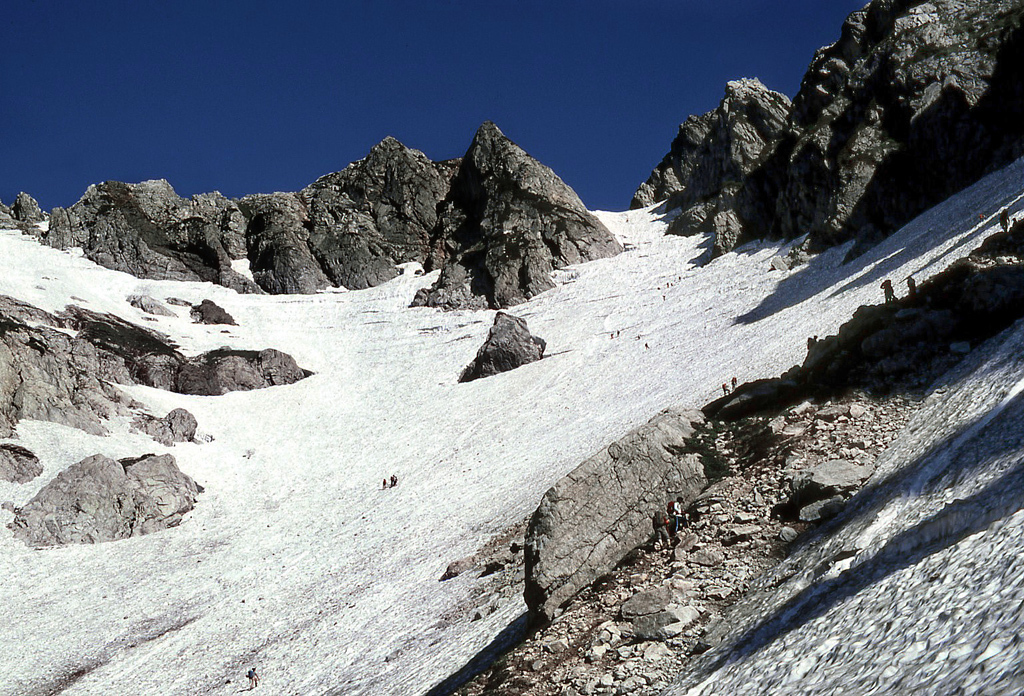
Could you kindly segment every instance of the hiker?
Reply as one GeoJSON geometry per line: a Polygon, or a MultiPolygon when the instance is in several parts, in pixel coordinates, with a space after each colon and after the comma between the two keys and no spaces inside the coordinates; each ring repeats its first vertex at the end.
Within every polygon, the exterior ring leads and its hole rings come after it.
{"type": "Polygon", "coordinates": [[[807,342],[807,348],[809,352],[814,346],[817,342],[816,337],[808,337],[807,342]]]}
{"type": "Polygon", "coordinates": [[[393,474],[390,478],[390,487],[393,488],[397,486],[398,484],[398,479],[397,475],[393,474]]]}
{"type": "Polygon", "coordinates": [[[896,302],[896,297],[890,280],[887,279],[882,282],[880,286],[884,293],[884,300],[886,304],[896,302]]]}
{"type": "Polygon", "coordinates": [[[251,668],[247,673],[247,677],[249,681],[249,689],[251,690],[256,688],[259,684],[259,678],[256,672],[255,668],[251,668]]]}
{"type": "Polygon", "coordinates": [[[653,546],[654,550],[658,550],[660,544],[667,548],[670,544],[670,538],[668,528],[669,521],[660,509],[655,511],[652,517],[652,524],[655,535],[654,545],[653,546]]]}
{"type": "Polygon", "coordinates": [[[722,384],[723,394],[724,395],[728,395],[729,391],[728,388],[728,384],[724,383],[722,384]]]}
{"type": "Polygon", "coordinates": [[[1003,208],[1000,214],[999,218],[1001,227],[1003,232],[1006,233],[1009,231],[1009,216],[1007,208],[1003,208]]]}
{"type": "Polygon", "coordinates": [[[684,520],[683,501],[682,496],[678,496],[676,500],[668,502],[668,512],[672,519],[672,528],[671,533],[673,537],[676,537],[682,528],[684,520]]]}
{"type": "Polygon", "coordinates": [[[733,392],[736,390],[738,382],[737,378],[734,375],[731,380],[731,387],[733,392]]]}
{"type": "Polygon", "coordinates": [[[388,479],[384,477],[382,485],[382,489],[386,489],[389,487],[388,484],[388,479]]]}
{"type": "Polygon", "coordinates": [[[917,291],[916,282],[912,276],[906,279],[907,284],[908,288],[908,299],[912,302],[916,301],[917,297],[917,291]]]}

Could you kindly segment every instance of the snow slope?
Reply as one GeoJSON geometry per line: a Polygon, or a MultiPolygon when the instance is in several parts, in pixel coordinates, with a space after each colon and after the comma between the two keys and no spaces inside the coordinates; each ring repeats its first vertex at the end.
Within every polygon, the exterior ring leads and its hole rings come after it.
{"type": "Polygon", "coordinates": [[[737,627],[722,647],[665,693],[674,696],[707,696],[711,694],[1019,694],[1024,692],[1024,577],[1019,553],[1024,546],[1024,322],[1019,322],[977,350],[940,381],[922,409],[882,457],[871,483],[855,497],[844,515],[829,530],[761,581],[760,587],[745,598],[731,619],[737,627]]]}
{"type": "Polygon", "coordinates": [[[840,265],[845,249],[836,249],[791,272],[769,271],[777,245],[752,245],[706,264],[708,239],[664,237],[664,222],[654,210],[599,214],[631,249],[621,255],[559,272],[559,286],[514,309],[548,344],[548,358],[512,372],[462,385],[455,380],[485,338],[494,313],[407,308],[415,292],[434,278],[409,272],[376,289],[305,296],[243,296],[210,284],[145,281],[97,267],[77,255],[46,249],[12,231],[0,233],[0,291],[54,311],[71,302],[116,314],[170,334],[187,354],[222,346],[283,349],[316,375],[294,385],[214,397],[184,396],[136,386],[128,391],[158,416],[179,405],[193,412],[211,442],[165,448],[113,422],[111,436],[97,437],[51,423],[21,422],[17,442],[41,455],[45,474],[27,485],[0,483],[0,499],[23,504],[62,468],[97,451],[114,457],[171,451],[182,469],[207,489],[180,528],[109,544],[33,551],[0,532],[0,672],[1,694],[225,694],[238,692],[248,666],[258,666],[267,691],[282,694],[422,694],[472,657],[525,610],[520,598],[475,598],[482,581],[470,575],[439,583],[444,568],[533,510],[546,488],[600,447],[672,404],[699,406],[720,392],[722,382],[776,375],[803,358],[807,336],[832,333],[859,305],[880,301],[880,279],[927,278],[972,249],[997,228],[1000,207],[1021,208],[1023,162],[1018,162],[927,213],[857,261],[840,265]],[[236,318],[238,327],[194,326],[179,306],[179,317],[145,321],[123,298],[135,293],[218,302],[236,318]],[[490,603],[498,610],[481,620],[470,621],[476,606],[490,603]],[[381,478],[398,474],[399,488],[380,491],[381,478]]]}

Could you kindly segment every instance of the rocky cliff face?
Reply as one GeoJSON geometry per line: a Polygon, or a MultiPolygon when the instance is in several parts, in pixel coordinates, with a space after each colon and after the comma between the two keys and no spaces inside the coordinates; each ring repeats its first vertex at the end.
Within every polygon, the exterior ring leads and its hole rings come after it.
{"type": "MultiPolygon", "coordinates": [[[[717,251],[726,251],[745,239],[767,237],[793,238],[808,233],[811,250],[857,238],[860,250],[890,234],[919,213],[1024,153],[1024,83],[1017,68],[1024,45],[1024,1],[1008,0],[993,2],[876,0],[849,16],[836,43],[817,52],[775,143],[767,143],[755,168],[741,177],[718,212],[726,216],[715,229],[717,251]]],[[[705,181],[699,169],[677,168],[678,182],[671,182],[664,165],[638,190],[635,206],[668,195],[671,206],[684,210],[674,230],[681,233],[706,231],[688,211],[689,188],[701,191],[705,181]]]]}
{"type": "Polygon", "coordinates": [[[391,136],[372,148],[368,156],[339,172],[322,177],[302,191],[303,198],[309,201],[312,226],[310,245],[317,260],[332,283],[351,289],[361,289],[377,285],[396,276],[396,264],[414,261],[425,262],[430,252],[430,235],[437,223],[437,208],[448,192],[454,165],[450,163],[434,163],[420,152],[406,147],[391,136]]]}
{"type": "Polygon", "coordinates": [[[79,201],[68,209],[56,208],[52,211],[49,229],[39,234],[45,243],[56,248],[81,247],[88,258],[102,266],[145,278],[215,282],[242,292],[260,292],[254,284],[231,268],[231,260],[245,257],[245,220],[237,205],[217,193],[204,194],[188,200],[181,198],[164,179],[133,184],[110,181],[90,187],[79,201]]]}
{"type": "Polygon", "coordinates": [[[738,241],[739,227],[734,211],[735,198],[742,181],[752,173],[777,144],[787,125],[792,105],[786,96],[768,89],[757,80],[739,80],[727,84],[725,96],[717,108],[701,116],[692,116],[682,124],[669,152],[644,184],[640,186],[631,204],[633,208],[646,206],[661,200],[670,199],[670,205],[681,211],[669,230],[677,234],[714,233],[719,246],[731,248],[738,241]]]}
{"type": "Polygon", "coordinates": [[[460,165],[442,209],[435,234],[435,258],[444,260],[441,277],[434,287],[418,296],[414,304],[445,307],[483,307],[502,308],[518,304],[552,287],[551,272],[564,266],[618,254],[622,248],[609,231],[588,211],[575,193],[553,171],[536,161],[505,136],[494,123],[482,124],[460,165]]]}

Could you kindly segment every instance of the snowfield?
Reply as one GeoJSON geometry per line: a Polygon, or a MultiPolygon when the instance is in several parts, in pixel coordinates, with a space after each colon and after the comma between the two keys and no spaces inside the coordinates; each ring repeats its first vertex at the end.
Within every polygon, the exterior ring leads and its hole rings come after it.
{"type": "MultiPolygon", "coordinates": [[[[440,583],[443,569],[532,512],[547,487],[601,447],[672,404],[698,407],[721,393],[722,382],[774,376],[804,359],[807,336],[832,334],[861,304],[881,302],[880,281],[888,277],[903,295],[907,275],[922,281],[969,252],[998,228],[998,213],[1005,204],[1020,215],[1024,161],[1019,161],[923,215],[870,253],[843,265],[845,248],[835,249],[792,271],[771,271],[771,259],[789,248],[762,242],[707,262],[709,239],[664,236],[665,221],[653,210],[598,214],[630,249],[621,255],[557,272],[559,286],[514,309],[548,345],[545,360],[465,385],[456,379],[486,337],[494,313],[407,308],[416,290],[435,279],[407,265],[404,274],[377,289],[302,296],[245,296],[211,284],[146,281],[95,266],[77,253],[55,252],[14,231],[0,231],[0,291],[54,312],[73,302],[168,333],[188,355],[222,346],[283,349],[315,375],[294,385],[214,397],[186,396],[138,386],[125,389],[158,417],[177,406],[192,411],[210,442],[166,447],[128,430],[128,419],[112,422],[105,438],[45,422],[22,421],[15,441],[40,455],[45,473],[27,485],[0,483],[0,499],[23,505],[63,468],[95,452],[117,457],[167,451],[206,490],[181,526],[151,535],[99,545],[31,550],[0,528],[0,694],[233,694],[245,687],[245,671],[255,665],[267,694],[423,694],[474,656],[526,610],[521,598],[476,597],[484,582],[471,573],[440,583]],[[192,325],[187,308],[173,307],[179,316],[148,321],[124,300],[130,294],[214,300],[235,317],[238,327],[192,325]],[[398,474],[399,487],[381,491],[381,479],[398,474]],[[498,610],[475,622],[472,613],[486,605],[498,610]]],[[[927,438],[921,434],[901,451],[941,441],[952,430],[1001,402],[994,387],[963,408],[941,408],[927,438]]],[[[869,530],[858,548],[874,548],[915,518],[901,507],[869,530]]],[[[1024,379],[1019,362],[1003,360],[980,383],[1024,379]]],[[[1021,409],[1015,395],[1002,413],[969,441],[976,442],[1021,409]]],[[[812,634],[813,656],[824,650],[820,630],[812,634]]],[[[740,693],[741,689],[709,686],[701,693],[740,693]]],[[[912,454],[893,454],[886,475],[912,454]]],[[[832,615],[827,613],[802,626],[806,634],[832,615]]],[[[998,462],[1020,459],[1016,449],[1001,454],[998,462]]],[[[779,666],[794,657],[773,656],[779,666]]],[[[0,524],[14,515],[0,510],[0,524]]]]}

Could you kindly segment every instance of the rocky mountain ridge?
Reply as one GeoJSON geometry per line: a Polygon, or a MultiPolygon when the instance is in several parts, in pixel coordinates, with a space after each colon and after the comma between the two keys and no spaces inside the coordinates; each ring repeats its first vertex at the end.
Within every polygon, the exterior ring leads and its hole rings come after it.
{"type": "Polygon", "coordinates": [[[977,3],[960,0],[875,0],[849,16],[836,43],[817,52],[791,105],[766,89],[749,89],[740,101],[745,118],[733,118],[736,88],[731,84],[720,107],[684,123],[668,155],[636,193],[634,207],[662,200],[682,211],[672,230],[680,234],[714,231],[716,254],[752,239],[808,237],[808,248],[815,251],[856,238],[856,253],[888,235],[922,211],[1024,154],[1024,84],[1017,69],[1024,41],[1024,4],[1017,0],[977,3]],[[731,169],[738,175],[723,180],[709,175],[710,171],[731,169]],[[772,128],[751,128],[760,119],[772,128]]]}
{"type": "MultiPolygon", "coordinates": [[[[436,285],[416,298],[415,304],[447,308],[509,308],[553,286],[551,272],[564,266],[620,253],[620,245],[560,178],[509,140],[491,121],[482,124],[464,158],[436,163],[390,137],[375,145],[366,157],[293,193],[254,194],[232,201],[215,192],[182,199],[164,179],[133,184],[111,181],[92,186],[70,209],[54,208],[45,229],[26,228],[48,245],[61,249],[80,247],[95,263],[143,278],[210,281],[244,293],[314,293],[333,286],[356,290],[375,286],[397,276],[397,265],[413,262],[443,271],[436,285]],[[235,269],[238,261],[247,261],[251,279],[235,269]]],[[[42,220],[38,209],[19,197],[10,216],[27,223],[42,220]]]]}

